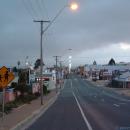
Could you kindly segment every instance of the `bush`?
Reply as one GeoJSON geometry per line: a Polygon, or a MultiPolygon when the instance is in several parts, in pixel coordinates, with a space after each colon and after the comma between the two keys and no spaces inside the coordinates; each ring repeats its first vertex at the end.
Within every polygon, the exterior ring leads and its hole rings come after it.
{"type": "Polygon", "coordinates": [[[14,82],[12,82],[11,85],[12,88],[17,89],[18,85],[18,83],[14,82]]]}
{"type": "MultiPolygon", "coordinates": [[[[5,111],[3,111],[7,114],[10,113],[13,108],[16,108],[21,105],[27,103],[29,103],[33,100],[38,98],[38,96],[31,94],[27,94],[29,95],[25,95],[23,98],[22,96],[18,97],[15,101],[7,103],[6,105],[5,103],[5,111]]],[[[0,112],[2,112],[2,105],[0,105],[0,112]]]]}
{"type": "Polygon", "coordinates": [[[35,95],[27,95],[22,99],[24,99],[23,102],[28,103],[29,103],[33,100],[37,98],[35,95]]]}
{"type": "Polygon", "coordinates": [[[43,85],[43,93],[46,95],[49,93],[51,92],[48,90],[47,91],[47,86],[43,85]]]}
{"type": "Polygon", "coordinates": [[[41,96],[40,95],[39,91],[38,93],[37,91],[34,95],[37,97],[41,96]]]}
{"type": "MultiPolygon", "coordinates": [[[[14,106],[12,103],[7,103],[9,104],[5,104],[4,112],[7,114],[10,113],[14,106]]],[[[2,105],[0,105],[0,112],[2,112],[2,105]]]]}

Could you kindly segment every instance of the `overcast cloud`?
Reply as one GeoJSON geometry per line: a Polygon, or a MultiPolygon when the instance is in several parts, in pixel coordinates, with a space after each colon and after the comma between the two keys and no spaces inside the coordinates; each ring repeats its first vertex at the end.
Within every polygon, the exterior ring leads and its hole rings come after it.
{"type": "MultiPolygon", "coordinates": [[[[73,12],[66,8],[49,29],[44,36],[44,44],[43,42],[44,50],[44,59],[47,64],[54,64],[54,60],[51,56],[58,55],[64,55],[64,58],[71,53],[67,51],[70,47],[72,49],[71,54],[75,58],[73,64],[86,64],[94,59],[102,63],[106,62],[106,60],[97,60],[100,59],[107,59],[112,57],[116,58],[118,56],[118,61],[130,61],[130,58],[125,58],[125,54],[128,57],[130,54],[129,52],[125,52],[117,47],[120,43],[125,43],[130,44],[130,0],[77,0],[80,6],[78,11],[73,12]],[[90,60],[85,60],[81,57],[89,57],[90,60]],[[113,54],[113,45],[117,50],[113,54]],[[103,53],[106,51],[108,52],[109,49],[109,53],[103,53]],[[76,57],[80,58],[76,61],[76,57]]],[[[44,20],[51,20],[57,13],[67,2],[67,0],[44,0],[44,2],[41,0],[0,0],[0,18],[1,16],[0,25],[0,65],[17,65],[17,61],[20,60],[24,65],[25,57],[28,56],[31,63],[33,63],[39,57],[40,43],[40,24],[33,22],[33,19],[41,19],[41,14],[44,20]]]]}

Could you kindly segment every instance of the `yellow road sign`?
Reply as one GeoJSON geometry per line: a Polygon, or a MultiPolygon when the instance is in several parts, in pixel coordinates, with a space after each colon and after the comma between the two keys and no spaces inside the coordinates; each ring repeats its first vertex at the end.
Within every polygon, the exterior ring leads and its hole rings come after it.
{"type": "Polygon", "coordinates": [[[4,65],[0,70],[0,88],[4,88],[8,86],[7,85],[14,79],[14,74],[13,73],[8,71],[8,70],[4,65]]]}

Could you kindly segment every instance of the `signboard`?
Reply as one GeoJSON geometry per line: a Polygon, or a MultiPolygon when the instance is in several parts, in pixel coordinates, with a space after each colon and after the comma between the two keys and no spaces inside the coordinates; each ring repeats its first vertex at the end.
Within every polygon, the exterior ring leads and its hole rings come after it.
{"type": "Polygon", "coordinates": [[[7,85],[14,79],[14,74],[13,73],[8,71],[8,70],[4,65],[0,70],[0,88],[4,88],[8,86],[7,85]]]}

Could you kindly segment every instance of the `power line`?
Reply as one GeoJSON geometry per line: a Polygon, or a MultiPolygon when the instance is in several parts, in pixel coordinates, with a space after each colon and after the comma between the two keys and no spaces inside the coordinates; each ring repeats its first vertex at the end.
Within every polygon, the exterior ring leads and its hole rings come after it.
{"type": "Polygon", "coordinates": [[[53,23],[60,15],[63,11],[65,9],[66,5],[64,7],[63,5],[63,9],[62,7],[53,19],[52,19],[50,23],[43,31],[44,32],[46,32],[48,29],[53,23]]]}
{"type": "Polygon", "coordinates": [[[42,20],[44,17],[43,12],[40,1],[38,0],[34,0],[35,2],[35,4],[37,8],[37,10],[42,20]]]}
{"type": "Polygon", "coordinates": [[[32,20],[33,19],[36,17],[34,15],[27,5],[25,1],[26,0],[21,0],[23,5],[30,16],[32,20]]]}
{"type": "Polygon", "coordinates": [[[45,4],[44,0],[41,0],[41,4],[43,7],[46,13],[47,19],[49,19],[49,15],[46,7],[45,4]]]}
{"type": "Polygon", "coordinates": [[[31,9],[37,18],[39,13],[37,13],[37,8],[36,10],[33,4],[32,0],[27,0],[29,4],[31,9]]]}
{"type": "Polygon", "coordinates": [[[33,21],[41,24],[41,28],[40,35],[41,36],[40,41],[40,63],[41,61],[40,68],[40,77],[41,81],[40,79],[40,84],[41,98],[41,105],[43,105],[43,83],[42,79],[43,75],[42,77],[43,69],[43,54],[42,50],[43,52],[42,46],[43,48],[42,44],[43,38],[43,23],[47,23],[51,21],[36,20],[33,21]]]}

